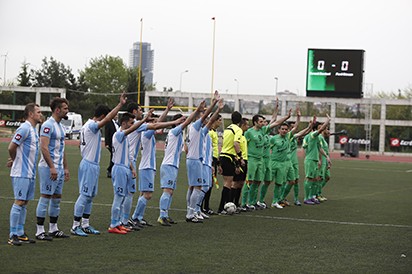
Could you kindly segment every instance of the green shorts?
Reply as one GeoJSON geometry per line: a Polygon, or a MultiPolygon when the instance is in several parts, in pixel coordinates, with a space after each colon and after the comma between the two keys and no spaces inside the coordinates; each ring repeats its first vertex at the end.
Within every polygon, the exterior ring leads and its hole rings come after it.
{"type": "Polygon", "coordinates": [[[271,168],[271,164],[270,158],[263,158],[264,170],[264,181],[267,182],[272,182],[273,180],[271,168]]]}
{"type": "Polygon", "coordinates": [[[284,185],[282,184],[286,183],[287,175],[287,162],[283,162],[271,161],[272,178],[274,179],[275,183],[279,185],[284,185]]]}
{"type": "Polygon", "coordinates": [[[305,158],[304,165],[305,171],[305,175],[307,178],[314,179],[318,178],[320,174],[320,171],[318,167],[318,161],[312,160],[306,160],[305,158]]]}
{"type": "Polygon", "coordinates": [[[247,168],[248,172],[247,173],[247,180],[250,181],[262,181],[264,177],[263,174],[264,169],[263,160],[250,157],[248,157],[247,168]]]}

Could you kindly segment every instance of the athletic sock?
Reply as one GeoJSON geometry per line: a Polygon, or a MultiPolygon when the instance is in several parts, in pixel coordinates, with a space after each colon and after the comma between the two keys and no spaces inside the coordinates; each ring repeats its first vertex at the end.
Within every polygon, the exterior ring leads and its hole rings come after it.
{"type": "Polygon", "coordinates": [[[211,194],[213,187],[210,187],[208,191],[205,196],[203,204],[203,208],[206,210],[210,210],[210,205],[209,205],[211,194]]]}
{"type": "Polygon", "coordinates": [[[82,216],[84,212],[86,204],[87,204],[87,197],[81,194],[80,194],[75,204],[74,209],[74,216],[82,216]]]}
{"type": "Polygon", "coordinates": [[[127,224],[132,206],[133,200],[133,193],[130,193],[130,192],[126,194],[123,204],[121,215],[121,223],[123,224],[127,224]]]}
{"type": "Polygon", "coordinates": [[[287,183],[285,184],[284,185],[283,190],[281,196],[281,200],[287,199],[286,198],[290,192],[290,191],[292,187],[292,185],[288,183],[287,183]]]}
{"type": "Polygon", "coordinates": [[[249,192],[249,184],[245,183],[243,186],[241,191],[242,203],[241,202],[242,207],[246,206],[247,202],[248,204],[249,192]]]}
{"type": "Polygon", "coordinates": [[[235,191],[234,202],[237,207],[241,206],[240,205],[239,203],[242,191],[242,188],[239,188],[235,189],[235,191]]]}
{"type": "Polygon", "coordinates": [[[26,205],[22,205],[21,208],[20,216],[17,228],[17,235],[20,236],[24,234],[24,228],[26,219],[27,211],[26,205]]]}
{"type": "Polygon", "coordinates": [[[293,185],[294,193],[294,201],[298,201],[299,199],[299,184],[297,183],[293,185]]]}
{"type": "Polygon", "coordinates": [[[264,203],[266,194],[269,187],[269,185],[264,183],[261,188],[260,193],[259,202],[264,203]]]}
{"type": "Polygon", "coordinates": [[[47,209],[49,205],[50,201],[50,199],[49,198],[41,197],[40,196],[36,210],[36,216],[41,218],[45,218],[46,216],[47,209]]]}
{"type": "Polygon", "coordinates": [[[169,200],[171,196],[170,193],[164,191],[161,196],[159,201],[160,215],[161,218],[166,217],[168,216],[168,212],[169,200]]]}
{"type": "Polygon", "coordinates": [[[186,217],[189,218],[193,218],[196,208],[197,205],[199,201],[201,194],[201,190],[196,188],[194,188],[192,194],[190,198],[189,209],[186,217]]]}
{"type": "Polygon", "coordinates": [[[20,217],[21,211],[21,206],[18,205],[14,203],[13,204],[10,211],[10,237],[13,235],[17,235],[17,229],[20,217]]]}
{"type": "Polygon", "coordinates": [[[81,226],[82,228],[86,228],[90,226],[90,215],[86,216],[84,214],[81,220],[81,226]]]}
{"type": "Polygon", "coordinates": [[[256,188],[254,189],[253,196],[253,205],[256,204],[257,204],[258,195],[259,191],[260,183],[258,184],[256,184],[256,188]]]}
{"type": "Polygon", "coordinates": [[[120,225],[120,209],[124,199],[124,196],[119,196],[121,195],[114,194],[114,196],[111,211],[111,222],[110,227],[112,227],[112,228],[117,226],[120,225]]]}
{"type": "Polygon", "coordinates": [[[312,197],[310,197],[311,193],[311,185],[312,183],[307,180],[305,180],[304,183],[304,200],[308,200],[312,197]]]}
{"type": "Polygon", "coordinates": [[[198,212],[201,212],[201,209],[204,198],[209,189],[209,186],[202,186],[201,189],[198,203],[196,205],[196,210],[194,211],[198,212]]]}
{"type": "Polygon", "coordinates": [[[145,195],[141,195],[138,200],[136,210],[136,215],[133,215],[133,219],[137,219],[141,221],[143,218],[147,204],[147,200],[148,201],[144,196],[145,195]]]}
{"type": "Polygon", "coordinates": [[[274,194],[273,203],[278,203],[280,200],[280,195],[282,194],[280,194],[282,186],[283,185],[277,185],[279,184],[275,183],[274,188],[274,194]]]}
{"type": "Polygon", "coordinates": [[[249,205],[253,205],[255,204],[254,200],[254,196],[256,192],[256,189],[258,189],[258,184],[254,183],[251,183],[249,186],[249,192],[248,203],[249,205]]]}
{"type": "Polygon", "coordinates": [[[55,217],[59,216],[60,210],[60,206],[61,198],[52,198],[51,200],[50,198],[49,211],[49,216],[51,217],[55,217]]]}
{"type": "Polygon", "coordinates": [[[234,202],[235,197],[236,193],[235,195],[236,189],[234,188],[230,188],[229,196],[227,200],[227,202],[234,202]]]}
{"type": "Polygon", "coordinates": [[[224,209],[224,205],[227,203],[230,193],[231,190],[229,188],[225,187],[223,187],[221,195],[221,198],[218,211],[220,212],[221,211],[224,209]]]}

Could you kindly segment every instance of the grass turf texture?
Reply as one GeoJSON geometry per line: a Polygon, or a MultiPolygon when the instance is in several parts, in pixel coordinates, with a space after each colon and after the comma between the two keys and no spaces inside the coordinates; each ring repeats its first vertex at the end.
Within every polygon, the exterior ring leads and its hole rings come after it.
{"type": "MultiPolygon", "coordinates": [[[[1,181],[0,204],[0,229],[3,240],[0,244],[1,269],[3,273],[16,272],[82,272],[139,272],[198,273],[203,272],[218,273],[305,272],[408,273],[412,268],[412,220],[411,216],[412,200],[412,165],[403,163],[389,163],[362,161],[334,160],[331,179],[323,193],[330,200],[318,206],[292,206],[281,210],[267,209],[230,216],[213,216],[203,224],[190,224],[185,222],[186,194],[187,186],[185,160],[181,162],[178,184],[174,197],[170,214],[179,223],[171,227],[162,227],[156,223],[159,212],[157,207],[161,192],[159,188],[159,176],[157,172],[154,196],[148,204],[145,218],[155,226],[125,235],[107,234],[113,193],[110,179],[105,177],[108,158],[108,150],[103,150],[98,195],[95,199],[90,223],[101,231],[103,235],[83,238],[73,236],[69,239],[56,239],[52,242],[39,242],[18,247],[7,245],[9,229],[9,213],[13,198],[9,172],[5,165],[7,158],[7,143],[0,143],[0,175],[1,181]]],[[[73,207],[78,195],[77,172],[80,156],[77,146],[66,146],[71,180],[65,184],[58,226],[68,234],[72,223],[73,207]]],[[[36,184],[36,200],[29,202],[26,226],[26,232],[31,237],[35,237],[35,212],[40,187],[36,184]]],[[[217,211],[221,191],[213,188],[211,207],[217,211]]],[[[266,203],[270,204],[273,191],[273,184],[267,194],[266,203]]],[[[162,152],[158,152],[157,164],[161,163],[162,152]]],[[[133,201],[134,207],[138,198],[136,194],[133,201]]],[[[303,195],[302,179],[300,196],[303,195]]],[[[301,178],[303,178],[303,169],[301,165],[301,178]]],[[[46,217],[46,230],[49,224],[46,217]]],[[[219,177],[221,185],[224,181],[219,177]]],[[[289,195],[289,201],[294,199],[289,195]]]]}

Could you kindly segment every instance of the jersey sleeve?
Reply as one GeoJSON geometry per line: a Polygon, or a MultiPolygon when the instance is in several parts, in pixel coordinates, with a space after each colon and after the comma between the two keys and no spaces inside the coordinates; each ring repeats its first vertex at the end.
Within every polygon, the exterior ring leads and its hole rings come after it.
{"type": "Polygon", "coordinates": [[[147,130],[142,134],[146,137],[145,138],[149,139],[154,135],[155,131],[153,130],[147,130]]]}
{"type": "Polygon", "coordinates": [[[89,124],[89,128],[95,135],[99,130],[98,123],[96,122],[91,123],[89,124]]]}
{"type": "Polygon", "coordinates": [[[51,123],[47,122],[46,122],[42,125],[41,130],[40,136],[44,136],[50,139],[51,136],[53,131],[53,127],[51,123]]]}
{"type": "Polygon", "coordinates": [[[202,122],[200,117],[199,119],[194,122],[193,124],[193,128],[197,131],[199,131],[202,125],[202,122]]]}
{"type": "Polygon", "coordinates": [[[145,123],[143,124],[136,129],[135,131],[139,133],[140,132],[147,131],[148,126],[147,123],[145,123]]]}
{"type": "Polygon", "coordinates": [[[124,133],[124,131],[118,131],[114,134],[114,138],[116,138],[119,143],[123,142],[126,136],[124,133]]]}
{"type": "Polygon", "coordinates": [[[178,136],[182,131],[182,126],[180,125],[176,126],[175,128],[171,129],[172,134],[176,136],[178,136]]]}
{"type": "Polygon", "coordinates": [[[243,135],[242,132],[243,131],[239,128],[235,133],[234,140],[235,142],[239,142],[240,144],[243,135]]]}
{"type": "Polygon", "coordinates": [[[25,126],[22,126],[18,128],[12,140],[12,142],[18,145],[22,145],[21,144],[27,137],[29,133],[29,128],[25,126]]]}

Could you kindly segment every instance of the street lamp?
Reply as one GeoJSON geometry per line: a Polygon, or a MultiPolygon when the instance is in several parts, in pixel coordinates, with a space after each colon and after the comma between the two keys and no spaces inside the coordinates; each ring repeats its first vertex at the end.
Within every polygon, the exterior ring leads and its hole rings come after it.
{"type": "Polygon", "coordinates": [[[182,91],[182,80],[183,74],[189,72],[189,70],[184,70],[186,71],[181,72],[180,77],[180,82],[179,91],[182,91]]]}
{"type": "Polygon", "coordinates": [[[237,95],[239,95],[239,82],[235,77],[234,81],[237,82],[237,95]]]}
{"type": "Polygon", "coordinates": [[[277,96],[278,88],[278,77],[276,77],[274,78],[276,82],[275,89],[275,96],[277,96]]]}

